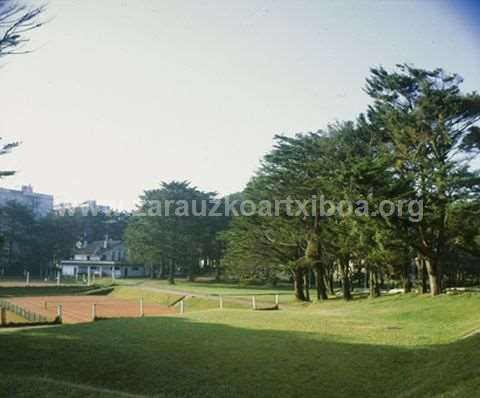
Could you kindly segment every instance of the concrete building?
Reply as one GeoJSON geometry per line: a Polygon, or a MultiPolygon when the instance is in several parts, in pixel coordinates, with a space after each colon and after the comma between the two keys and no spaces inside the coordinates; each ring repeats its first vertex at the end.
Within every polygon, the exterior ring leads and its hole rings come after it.
{"type": "Polygon", "coordinates": [[[106,239],[103,241],[96,241],[89,243],[79,243],[74,253],[73,259],[61,261],[60,266],[63,276],[72,277],[87,275],[90,269],[90,275],[95,275],[99,277],[111,277],[113,272],[116,278],[141,277],[145,277],[145,270],[144,266],[134,265],[127,263],[127,251],[123,242],[106,239]]]}
{"type": "Polygon", "coordinates": [[[49,214],[53,209],[53,205],[54,199],[53,195],[32,192],[34,191],[31,185],[21,186],[21,190],[17,190],[2,188],[0,188],[0,206],[5,206],[9,202],[16,202],[25,206],[32,210],[35,215],[39,217],[43,217],[49,214]]]}
{"type": "Polygon", "coordinates": [[[88,200],[79,204],[69,203],[65,202],[54,205],[54,211],[58,214],[68,214],[72,215],[78,213],[76,214],[86,215],[90,214],[94,215],[102,213],[105,214],[112,214],[112,209],[110,206],[97,204],[96,200],[88,200]]]}

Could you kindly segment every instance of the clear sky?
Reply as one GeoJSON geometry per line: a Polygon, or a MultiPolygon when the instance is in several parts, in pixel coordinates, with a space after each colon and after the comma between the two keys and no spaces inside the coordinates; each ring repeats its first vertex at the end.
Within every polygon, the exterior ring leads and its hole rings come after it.
{"type": "Polygon", "coordinates": [[[31,36],[32,54],[8,58],[0,69],[0,135],[6,140],[19,140],[24,143],[11,154],[0,158],[0,169],[18,169],[18,174],[1,182],[5,188],[31,183],[36,191],[55,194],[56,202],[94,199],[117,208],[132,208],[143,189],[157,187],[162,180],[187,179],[200,188],[225,194],[240,191],[258,166],[260,158],[271,148],[273,134],[313,131],[324,128],[328,122],[355,118],[369,103],[362,90],[369,68],[381,64],[387,67],[406,61],[425,68],[442,67],[465,77],[465,90],[480,90],[480,10],[475,1],[325,1],[276,0],[252,1],[50,0],[46,17],[50,22],[31,36]]]}

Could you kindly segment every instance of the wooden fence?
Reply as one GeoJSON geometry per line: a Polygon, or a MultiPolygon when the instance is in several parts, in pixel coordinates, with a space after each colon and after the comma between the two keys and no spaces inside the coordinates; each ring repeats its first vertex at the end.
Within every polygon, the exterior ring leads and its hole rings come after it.
{"type": "Polygon", "coordinates": [[[0,308],[2,308],[17,315],[18,316],[23,318],[31,323],[46,323],[50,321],[46,317],[35,312],[30,311],[23,308],[17,305],[6,300],[0,300],[0,308]]]}

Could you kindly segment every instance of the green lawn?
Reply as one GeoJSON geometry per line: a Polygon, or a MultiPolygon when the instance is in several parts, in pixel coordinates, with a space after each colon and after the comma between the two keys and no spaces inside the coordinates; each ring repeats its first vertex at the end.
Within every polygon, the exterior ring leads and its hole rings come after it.
{"type": "Polygon", "coordinates": [[[277,288],[267,287],[269,286],[242,285],[234,283],[229,283],[210,281],[200,281],[190,282],[184,279],[177,278],[174,285],[170,285],[167,280],[153,280],[149,279],[145,280],[145,285],[169,289],[174,290],[187,291],[206,294],[216,294],[238,296],[265,295],[272,295],[276,294],[285,295],[292,295],[292,287],[289,285],[281,285],[277,288]]]}
{"type": "MultiPolygon", "coordinates": [[[[146,303],[156,303],[164,305],[171,305],[181,300],[184,296],[180,294],[170,293],[165,293],[147,290],[143,288],[120,285],[122,286],[116,286],[110,296],[122,299],[136,300],[143,298],[146,303]]],[[[214,297],[214,298],[197,297],[197,296],[192,297],[186,296],[184,304],[184,309],[186,312],[195,311],[200,311],[214,309],[219,309],[219,299],[214,297]]],[[[250,301],[246,300],[239,302],[229,300],[226,298],[223,305],[225,309],[249,309],[251,306],[250,301]]]]}
{"type": "MultiPolygon", "coordinates": [[[[146,303],[155,303],[165,305],[170,305],[175,303],[184,296],[178,294],[162,293],[145,290],[139,288],[122,286],[116,286],[113,292],[108,296],[124,299],[133,299],[137,300],[142,297],[146,303]]],[[[189,312],[193,311],[213,309],[217,309],[219,306],[218,302],[213,300],[197,297],[193,297],[185,300],[185,311],[189,312]]]]}
{"type": "Polygon", "coordinates": [[[101,321],[93,324],[72,325],[0,335],[0,390],[8,396],[33,397],[115,397],[121,392],[144,396],[167,397],[406,397],[477,397],[480,384],[480,335],[474,333],[480,328],[480,296],[466,295],[438,297],[396,296],[374,300],[356,300],[348,304],[338,299],[324,304],[314,304],[301,310],[265,311],[237,310],[215,310],[191,312],[181,316],[101,321]]]}

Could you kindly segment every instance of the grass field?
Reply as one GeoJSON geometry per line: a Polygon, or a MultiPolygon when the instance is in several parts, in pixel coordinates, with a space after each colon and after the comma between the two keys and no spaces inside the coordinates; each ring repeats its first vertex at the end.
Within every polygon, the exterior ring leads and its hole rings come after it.
{"type": "Polygon", "coordinates": [[[8,396],[35,397],[102,397],[129,396],[174,397],[296,397],[474,397],[480,386],[480,334],[480,295],[465,294],[456,296],[422,297],[411,295],[359,300],[349,303],[337,300],[291,311],[212,310],[191,312],[181,316],[103,321],[91,324],[65,326],[5,334],[0,337],[0,390],[8,396]]]}
{"type": "MultiPolygon", "coordinates": [[[[111,297],[123,299],[138,299],[141,297],[148,303],[156,303],[164,305],[172,305],[185,296],[181,294],[157,292],[143,289],[138,287],[122,286],[117,286],[110,295],[111,297]]],[[[187,297],[185,300],[184,307],[186,312],[195,311],[199,311],[215,309],[219,309],[219,303],[218,299],[214,299],[194,296],[196,297],[187,297]]],[[[224,309],[246,309],[250,308],[250,303],[247,299],[242,303],[224,300],[224,309]]]]}
{"type": "Polygon", "coordinates": [[[247,285],[245,286],[234,283],[224,283],[211,280],[199,280],[194,282],[190,282],[184,279],[177,278],[174,285],[170,285],[167,280],[153,280],[149,279],[145,280],[145,285],[156,287],[161,287],[176,290],[183,291],[185,290],[198,293],[209,294],[216,294],[238,296],[265,295],[272,295],[277,294],[291,296],[292,294],[292,289],[290,285],[284,284],[275,288],[259,285],[247,285]]]}

